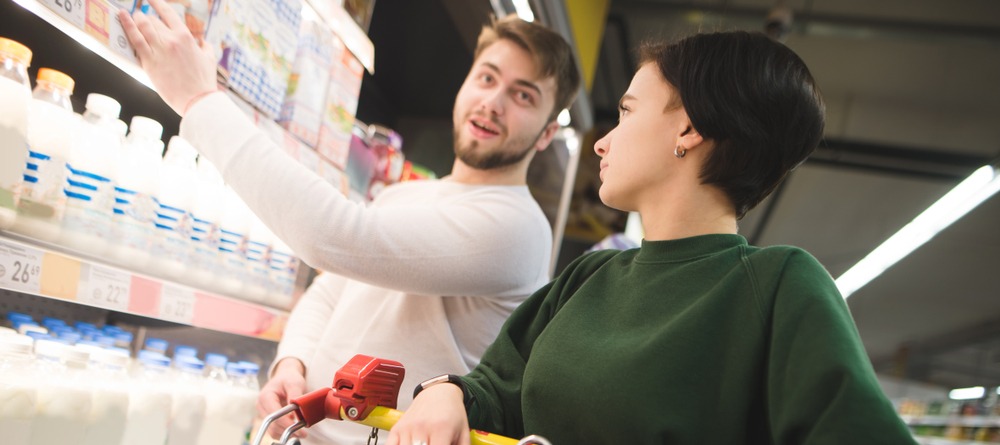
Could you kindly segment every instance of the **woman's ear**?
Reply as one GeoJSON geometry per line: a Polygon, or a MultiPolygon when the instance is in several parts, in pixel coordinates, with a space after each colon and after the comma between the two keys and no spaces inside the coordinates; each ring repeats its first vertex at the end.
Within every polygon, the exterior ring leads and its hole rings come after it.
{"type": "Polygon", "coordinates": [[[677,142],[678,147],[685,150],[691,150],[703,145],[704,139],[700,133],[689,124],[678,137],[677,142]]]}

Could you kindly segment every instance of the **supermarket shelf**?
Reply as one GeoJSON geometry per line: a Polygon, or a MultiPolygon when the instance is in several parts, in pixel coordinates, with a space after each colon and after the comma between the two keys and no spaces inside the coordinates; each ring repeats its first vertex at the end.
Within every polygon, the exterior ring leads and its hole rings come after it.
{"type": "Polygon", "coordinates": [[[918,444],[923,445],[990,445],[992,442],[971,441],[965,440],[945,439],[947,438],[923,436],[914,436],[918,444]]]}
{"type": "Polygon", "coordinates": [[[916,416],[904,415],[901,416],[905,423],[911,426],[951,426],[974,427],[1000,427],[1000,416],[936,416],[932,415],[922,416],[916,416]]]}
{"type": "Polygon", "coordinates": [[[142,84],[155,91],[152,82],[140,66],[119,22],[115,16],[117,8],[104,0],[13,0],[18,4],[61,31],[92,52],[103,58],[142,84]]]}
{"type": "Polygon", "coordinates": [[[279,340],[288,318],[287,312],[248,302],[214,294],[159,278],[152,277],[105,264],[95,259],[60,251],[56,247],[30,242],[14,234],[0,232],[0,288],[18,292],[50,298],[202,328],[274,341],[279,340]]]}

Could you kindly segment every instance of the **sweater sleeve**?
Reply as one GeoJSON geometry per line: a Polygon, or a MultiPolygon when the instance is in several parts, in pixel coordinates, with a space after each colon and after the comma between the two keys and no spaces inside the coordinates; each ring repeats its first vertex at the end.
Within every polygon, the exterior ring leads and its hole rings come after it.
{"type": "Polygon", "coordinates": [[[323,273],[315,279],[296,304],[290,315],[277,350],[276,356],[269,371],[268,376],[273,372],[273,366],[284,358],[291,357],[298,359],[304,363],[309,363],[319,344],[321,338],[346,282],[346,278],[330,273],[323,273]]]}
{"type": "Polygon", "coordinates": [[[531,296],[516,309],[504,325],[495,341],[485,352],[479,365],[462,379],[467,393],[467,409],[470,427],[513,437],[520,437],[525,435],[521,402],[521,390],[524,374],[535,341],[558,311],[586,279],[618,251],[607,250],[585,255],[572,262],[557,278],[531,296]]]}
{"type": "Polygon", "coordinates": [[[478,201],[469,200],[431,205],[366,206],[350,201],[341,192],[290,157],[253,124],[225,94],[215,93],[196,103],[181,122],[181,134],[218,167],[226,181],[265,224],[310,266],[379,286],[419,295],[443,295],[524,297],[543,284],[546,265],[542,254],[551,249],[551,232],[547,225],[539,230],[540,220],[526,217],[525,200],[532,199],[527,195],[519,200],[494,194],[478,201]]]}
{"type": "Polygon", "coordinates": [[[779,279],[773,309],[768,371],[767,392],[772,443],[786,445],[865,443],[869,444],[915,444],[914,439],[881,390],[846,305],[830,276],[813,257],[799,250],[793,250],[787,258],[779,279]]]}

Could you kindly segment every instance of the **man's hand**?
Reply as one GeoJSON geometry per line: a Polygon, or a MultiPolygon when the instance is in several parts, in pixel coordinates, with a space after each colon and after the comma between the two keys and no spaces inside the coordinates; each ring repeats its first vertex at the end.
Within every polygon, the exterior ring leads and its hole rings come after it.
{"type": "MultiPolygon", "coordinates": [[[[297,359],[289,357],[281,360],[277,365],[270,379],[261,390],[257,402],[257,410],[261,417],[265,417],[289,404],[290,400],[302,395],[306,392],[305,368],[302,362],[297,359]]],[[[284,431],[296,422],[294,415],[291,413],[276,420],[269,426],[268,433],[273,438],[279,438],[284,431]]],[[[293,437],[305,438],[307,434],[304,429],[299,429],[293,437]]]]}
{"type": "Polygon", "coordinates": [[[183,117],[193,103],[210,93],[217,91],[216,72],[217,61],[210,46],[203,41],[199,43],[187,28],[182,18],[162,0],[148,0],[160,18],[148,16],[137,10],[131,18],[123,9],[118,12],[118,17],[128,38],[136,53],[143,68],[149,76],[160,97],[176,112],[183,117]]]}
{"type": "Polygon", "coordinates": [[[392,429],[388,441],[388,445],[462,445],[470,443],[470,431],[461,388],[453,384],[437,384],[423,390],[392,429]]]}

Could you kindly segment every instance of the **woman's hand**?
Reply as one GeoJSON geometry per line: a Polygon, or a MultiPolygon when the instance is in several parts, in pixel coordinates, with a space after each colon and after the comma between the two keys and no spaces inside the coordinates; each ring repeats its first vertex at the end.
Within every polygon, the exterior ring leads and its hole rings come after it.
{"type": "Polygon", "coordinates": [[[137,11],[131,17],[123,10],[118,11],[118,17],[128,38],[136,53],[144,70],[149,76],[158,94],[174,111],[183,116],[195,101],[217,90],[216,71],[217,61],[210,46],[203,41],[198,42],[188,29],[181,17],[162,0],[148,0],[160,18],[152,17],[137,11]]]}
{"type": "Polygon", "coordinates": [[[388,445],[468,445],[470,441],[470,431],[461,388],[453,384],[444,383],[431,386],[421,392],[392,429],[389,436],[388,445]]]}

